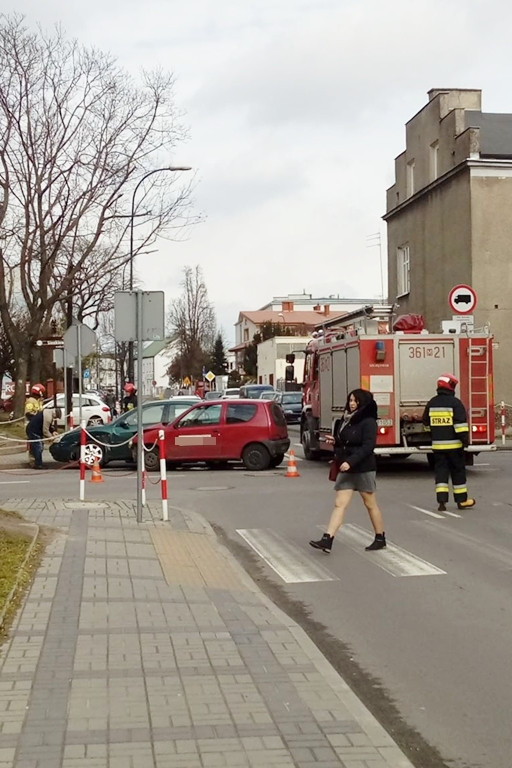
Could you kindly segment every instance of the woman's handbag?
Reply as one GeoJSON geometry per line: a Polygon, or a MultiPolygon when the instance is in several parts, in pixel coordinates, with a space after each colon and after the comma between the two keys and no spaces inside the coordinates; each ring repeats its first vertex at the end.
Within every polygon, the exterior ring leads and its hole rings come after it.
{"type": "Polygon", "coordinates": [[[330,463],[329,468],[329,474],[328,476],[330,481],[336,481],[339,471],[340,463],[337,458],[333,458],[330,463]]]}

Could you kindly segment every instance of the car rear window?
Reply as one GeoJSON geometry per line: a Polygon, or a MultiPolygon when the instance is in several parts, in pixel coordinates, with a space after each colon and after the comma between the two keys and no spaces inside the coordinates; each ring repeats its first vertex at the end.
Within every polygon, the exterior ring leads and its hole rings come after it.
{"type": "Polygon", "coordinates": [[[269,404],[271,416],[274,423],[278,426],[286,426],[286,421],[283,410],[280,405],[279,405],[272,400],[269,404]]]}
{"type": "Polygon", "coordinates": [[[227,410],[226,422],[229,424],[238,423],[242,423],[250,421],[255,416],[257,409],[256,405],[245,403],[234,403],[228,405],[227,410]]]}
{"type": "Polygon", "coordinates": [[[282,395],[282,403],[302,403],[302,394],[301,392],[297,392],[295,393],[287,393],[282,395]]]}

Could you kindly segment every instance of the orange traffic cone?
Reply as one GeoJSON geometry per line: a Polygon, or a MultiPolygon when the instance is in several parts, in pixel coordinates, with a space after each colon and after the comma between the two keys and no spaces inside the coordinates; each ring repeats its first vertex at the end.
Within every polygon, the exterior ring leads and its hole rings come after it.
{"type": "Polygon", "coordinates": [[[95,483],[99,483],[104,482],[103,477],[102,479],[101,471],[98,459],[96,458],[94,461],[92,468],[92,473],[91,477],[90,482],[95,483]]]}
{"type": "Polygon", "coordinates": [[[289,450],[289,457],[287,465],[287,469],[285,477],[301,477],[297,469],[294,452],[293,450],[289,450]]]}

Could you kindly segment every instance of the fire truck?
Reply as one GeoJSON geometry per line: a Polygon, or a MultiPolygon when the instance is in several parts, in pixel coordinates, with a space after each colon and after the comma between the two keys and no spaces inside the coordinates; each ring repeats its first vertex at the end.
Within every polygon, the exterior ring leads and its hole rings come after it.
{"type": "Polygon", "coordinates": [[[395,330],[399,325],[392,305],[365,306],[346,315],[315,333],[306,348],[303,390],[303,408],[300,432],[305,459],[314,460],[330,449],[324,441],[324,435],[332,434],[343,413],[348,393],[355,388],[371,390],[378,407],[378,434],[375,454],[408,456],[417,453],[427,454],[427,459],[432,462],[430,438],[421,421],[426,402],[435,394],[437,377],[446,372],[452,372],[459,380],[457,394],[467,408],[471,441],[466,451],[466,464],[472,464],[476,453],[494,449],[494,412],[492,374],[492,337],[487,328],[479,332],[468,331],[466,327],[450,327],[447,320],[443,333],[434,334],[424,330],[421,316],[403,316],[416,319],[407,330],[395,330]]]}

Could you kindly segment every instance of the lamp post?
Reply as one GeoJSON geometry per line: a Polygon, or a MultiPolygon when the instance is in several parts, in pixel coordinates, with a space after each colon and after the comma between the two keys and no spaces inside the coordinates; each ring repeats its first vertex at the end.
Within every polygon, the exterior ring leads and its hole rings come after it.
{"type": "MultiPolygon", "coordinates": [[[[149,177],[154,174],[160,172],[169,171],[174,172],[191,170],[190,166],[169,166],[151,170],[142,177],[136,185],[132,195],[130,221],[130,239],[129,262],[129,290],[133,292],[134,264],[134,231],[135,209],[135,204],[137,192],[142,183],[149,177]]],[[[134,376],[134,342],[129,340],[128,357],[128,379],[133,382],[134,376]]],[[[138,393],[139,399],[143,393],[138,393]]]]}

